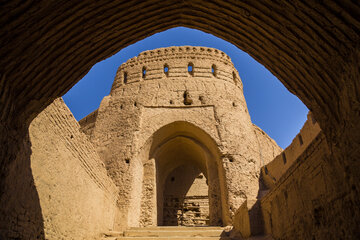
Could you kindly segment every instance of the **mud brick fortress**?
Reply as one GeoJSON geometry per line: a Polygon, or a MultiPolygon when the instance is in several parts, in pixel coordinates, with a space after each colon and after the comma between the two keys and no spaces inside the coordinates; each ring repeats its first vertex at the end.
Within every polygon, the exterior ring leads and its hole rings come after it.
{"type": "Polygon", "coordinates": [[[360,205],[360,66],[360,7],[357,1],[202,1],[179,0],[169,1],[14,1],[2,2],[0,10],[1,41],[0,58],[0,239],[116,239],[131,240],[164,238],[175,239],[286,239],[359,239],[360,205]],[[290,145],[283,150],[259,128],[252,123],[246,107],[240,76],[226,54],[216,49],[190,46],[164,48],[144,52],[119,67],[110,94],[103,99],[98,110],[77,122],[60,97],[87,73],[94,64],[114,54],[123,48],[148,36],[178,26],[195,28],[221,37],[248,53],[269,70],[310,109],[306,123],[290,145]]]}
{"type": "MultiPolygon", "coordinates": [[[[263,233],[265,228],[278,220],[270,215],[278,211],[284,211],[284,207],[276,197],[285,193],[293,200],[298,190],[275,184],[288,172],[288,168],[298,162],[299,155],[315,144],[314,140],[321,131],[314,120],[308,121],[293,143],[284,151],[265,133],[251,122],[244,97],[241,80],[229,57],[215,48],[185,46],[158,49],[143,52],[120,66],[117,72],[110,94],[103,99],[98,109],[77,123],[62,99],[58,99],[43,111],[30,125],[31,157],[31,167],[43,214],[45,236],[51,239],[83,237],[95,238],[112,231],[125,231],[132,227],[167,226],[236,226],[233,231],[237,231],[239,236],[246,237],[263,233]]],[[[292,205],[285,211],[294,210],[292,205]]]]}
{"type": "Polygon", "coordinates": [[[240,78],[229,57],[219,50],[201,47],[184,46],[159,49],[144,52],[120,66],[117,73],[109,96],[104,98],[99,109],[80,121],[80,126],[87,134],[97,150],[115,184],[119,188],[121,211],[119,221],[129,226],[172,225],[182,221],[194,224],[227,225],[231,223],[231,217],[245,200],[255,201],[259,188],[258,180],[261,167],[280,153],[281,149],[265,134],[251,122],[244,97],[240,78]],[[182,205],[199,205],[193,216],[189,214],[191,210],[184,212],[182,205]],[[204,213],[201,209],[208,209],[204,213]]]}

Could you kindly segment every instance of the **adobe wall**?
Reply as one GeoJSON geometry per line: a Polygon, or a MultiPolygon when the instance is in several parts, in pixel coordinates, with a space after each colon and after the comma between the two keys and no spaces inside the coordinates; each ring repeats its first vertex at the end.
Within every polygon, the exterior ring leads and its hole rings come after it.
{"type": "Polygon", "coordinates": [[[268,188],[272,188],[274,185],[289,168],[296,162],[299,157],[309,146],[321,131],[320,126],[313,117],[312,113],[310,111],[307,116],[307,120],[300,131],[293,140],[291,144],[282,152],[278,155],[270,162],[266,164],[266,167],[263,167],[261,170],[264,182],[268,188]]]}
{"type": "Polygon", "coordinates": [[[253,125],[255,134],[256,134],[257,143],[259,148],[259,151],[260,165],[263,166],[267,164],[272,161],[277,155],[283,151],[283,149],[277,145],[277,143],[267,135],[264,131],[254,124],[253,125]]]}
{"type": "Polygon", "coordinates": [[[312,142],[308,147],[296,160],[293,164],[276,182],[273,188],[261,199],[261,203],[264,219],[265,233],[270,234],[276,239],[335,239],[330,231],[322,231],[322,229],[329,229],[332,224],[330,215],[336,212],[345,216],[347,213],[340,213],[339,203],[339,199],[332,200],[337,193],[327,183],[332,181],[332,177],[326,165],[328,158],[329,150],[324,136],[321,132],[312,142]],[[325,205],[331,208],[326,210],[325,205]]]}
{"type": "Polygon", "coordinates": [[[110,95],[104,98],[99,108],[95,126],[91,138],[99,154],[105,163],[109,172],[120,191],[124,211],[121,222],[127,225],[136,225],[138,221],[134,212],[139,211],[137,205],[130,207],[134,202],[141,201],[137,197],[142,190],[138,186],[143,182],[143,159],[138,159],[139,152],[156,131],[162,127],[177,121],[182,121],[193,124],[206,132],[216,144],[221,158],[217,167],[224,172],[218,172],[219,177],[226,187],[226,197],[229,205],[223,205],[232,215],[236,210],[247,198],[256,199],[258,192],[258,182],[259,172],[262,162],[267,162],[281,151],[274,141],[267,137],[259,137],[258,129],[251,123],[243,93],[241,80],[229,57],[224,52],[210,48],[185,46],[151,50],[141,53],[120,66],[117,72],[110,95]],[[267,145],[270,150],[266,150],[260,161],[259,146],[267,145]],[[191,62],[194,71],[188,72],[188,66],[191,62]],[[168,67],[168,73],[164,72],[164,66],[168,67]],[[216,73],[211,73],[213,65],[216,73]],[[147,73],[142,76],[145,68],[147,73]],[[185,92],[190,96],[184,96],[185,92]]]}
{"type": "Polygon", "coordinates": [[[112,181],[108,176],[103,164],[91,143],[85,135],[79,131],[79,125],[61,98],[57,99],[32,121],[30,126],[31,152],[31,167],[35,186],[38,193],[44,224],[45,239],[99,239],[101,234],[114,228],[114,220],[118,211],[116,203],[118,195],[118,191],[112,181]]]}
{"type": "Polygon", "coordinates": [[[86,134],[89,138],[91,138],[93,130],[94,129],[97,116],[97,110],[94,111],[82,119],[78,122],[80,126],[80,130],[86,134]]]}
{"type": "Polygon", "coordinates": [[[7,125],[0,122],[0,158],[9,161],[9,164],[1,164],[0,199],[0,239],[22,239],[26,240],[39,239],[44,239],[44,221],[40,204],[39,195],[35,186],[32,172],[30,164],[31,145],[27,128],[13,128],[12,124],[7,125]]]}
{"type": "Polygon", "coordinates": [[[290,146],[284,150],[286,157],[286,163],[284,163],[283,153],[278,156],[272,161],[262,168],[261,174],[265,184],[269,189],[267,193],[261,200],[261,204],[264,221],[264,229],[266,234],[270,234],[276,239],[357,239],[360,235],[360,231],[354,231],[357,222],[346,221],[355,215],[359,214],[347,208],[353,199],[354,196],[341,187],[342,166],[338,162],[331,158],[331,152],[325,136],[309,111],[308,119],[299,133],[294,139],[290,146]],[[334,216],[341,218],[343,222],[334,221],[334,216]]]}

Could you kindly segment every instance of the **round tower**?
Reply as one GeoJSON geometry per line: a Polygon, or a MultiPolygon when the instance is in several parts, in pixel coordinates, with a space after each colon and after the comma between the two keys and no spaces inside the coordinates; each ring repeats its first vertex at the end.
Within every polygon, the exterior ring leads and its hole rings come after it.
{"type": "Polygon", "coordinates": [[[238,73],[230,59],[224,52],[212,48],[202,47],[183,46],[157,49],[143,52],[136,57],[130,59],[119,67],[109,96],[104,98],[98,110],[91,137],[111,176],[120,190],[119,205],[123,211],[117,219],[118,226],[177,225],[230,225],[233,214],[245,200],[255,203],[259,188],[258,173],[261,166],[272,158],[271,154],[261,152],[261,146],[265,144],[271,148],[276,144],[263,137],[264,133],[252,124],[243,94],[243,86],[238,73]],[[189,214],[190,210],[185,213],[176,208],[186,208],[186,204],[201,206],[189,214]],[[186,189],[182,189],[186,182],[190,186],[186,189]],[[201,196],[188,195],[201,192],[201,196]],[[189,219],[201,219],[190,223],[189,219]],[[204,186],[208,186],[208,190],[204,191],[204,186]],[[195,186],[190,183],[199,184],[195,186]]]}

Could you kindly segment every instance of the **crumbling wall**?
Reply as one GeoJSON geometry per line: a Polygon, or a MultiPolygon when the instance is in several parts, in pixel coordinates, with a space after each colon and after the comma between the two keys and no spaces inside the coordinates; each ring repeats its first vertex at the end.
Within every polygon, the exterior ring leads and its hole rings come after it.
{"type": "Polygon", "coordinates": [[[62,99],[57,99],[33,120],[30,126],[30,137],[32,146],[31,163],[35,186],[38,191],[42,213],[44,220],[44,230],[46,239],[98,239],[102,233],[112,229],[117,212],[116,202],[117,198],[117,190],[111,179],[107,175],[106,170],[98,155],[86,136],[80,130],[78,124],[62,99]]]}

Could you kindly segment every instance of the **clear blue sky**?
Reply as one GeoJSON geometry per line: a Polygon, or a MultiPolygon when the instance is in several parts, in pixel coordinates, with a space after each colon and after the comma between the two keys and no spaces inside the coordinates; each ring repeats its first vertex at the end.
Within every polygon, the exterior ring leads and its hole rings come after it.
{"type": "Polygon", "coordinates": [[[94,65],[87,75],[80,81],[68,92],[63,96],[64,100],[74,115],[77,120],[79,120],[98,108],[102,98],[110,93],[111,86],[115,76],[118,67],[128,59],[138,55],[142,51],[163,47],[189,45],[211,47],[219,49],[229,55],[239,73],[243,83],[245,96],[252,121],[261,128],[283,148],[286,148],[297,134],[306,120],[308,109],[297,97],[289,92],[276,77],[275,77],[264,67],[247,54],[233,45],[226,41],[201,31],[182,27],[178,27],[151,36],[123,49],[118,53],[107,59],[94,65]]]}

